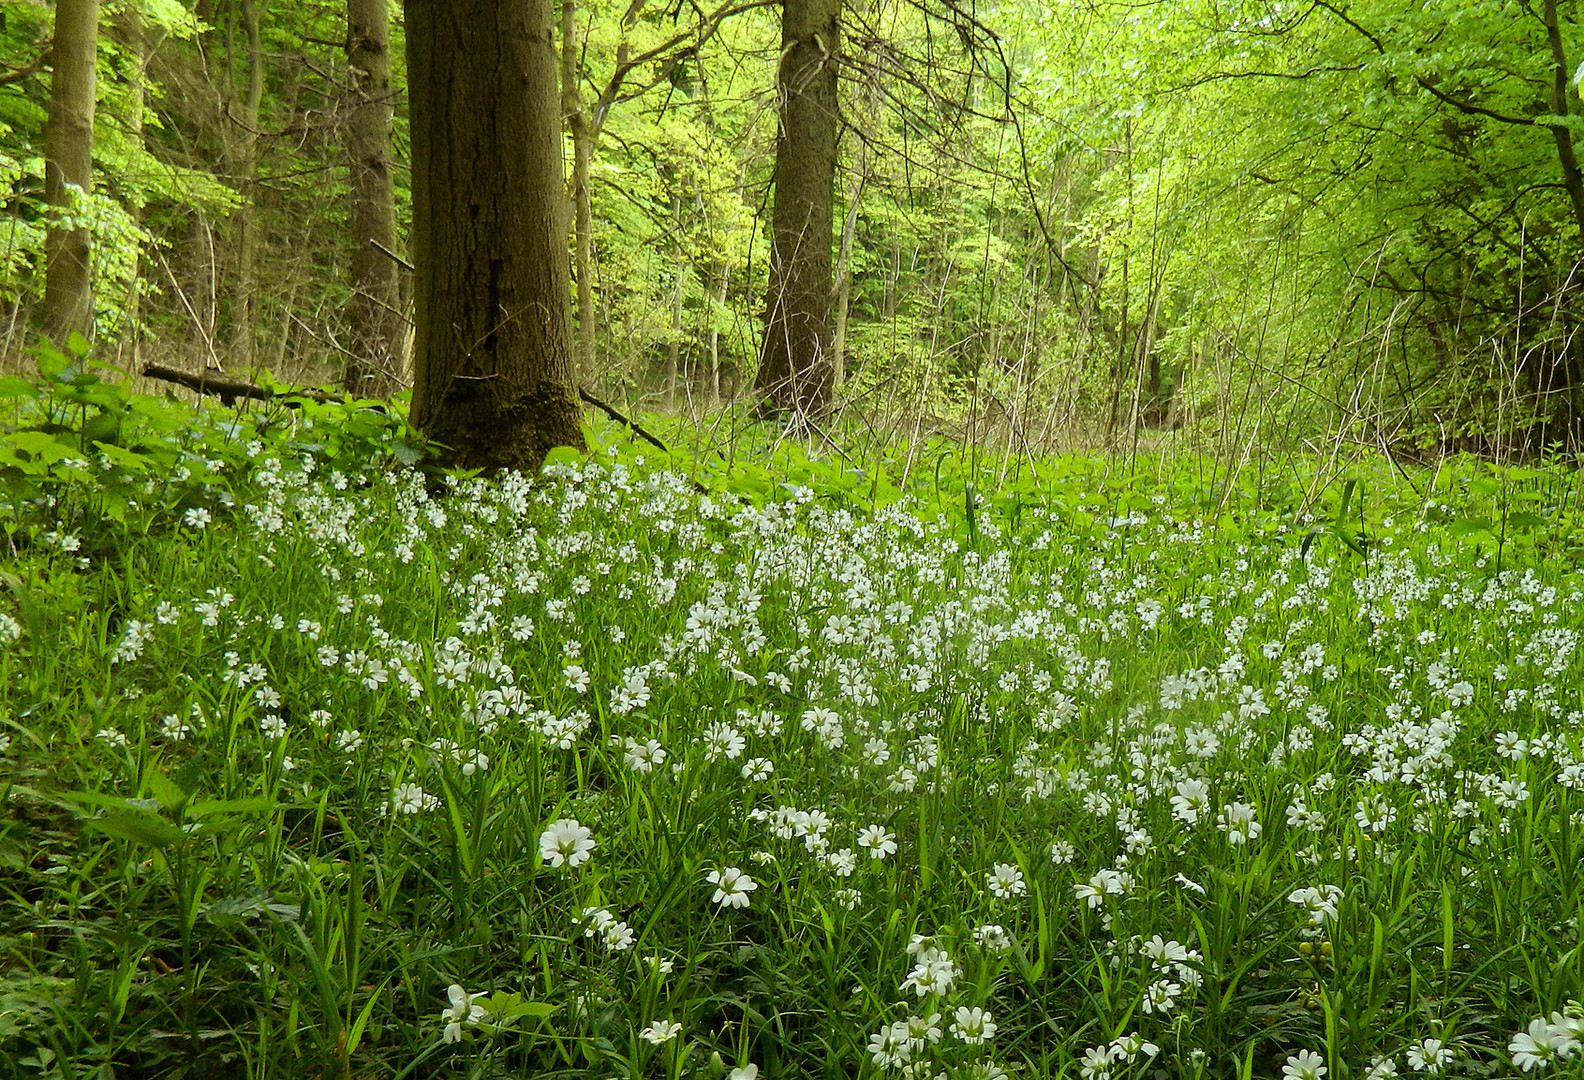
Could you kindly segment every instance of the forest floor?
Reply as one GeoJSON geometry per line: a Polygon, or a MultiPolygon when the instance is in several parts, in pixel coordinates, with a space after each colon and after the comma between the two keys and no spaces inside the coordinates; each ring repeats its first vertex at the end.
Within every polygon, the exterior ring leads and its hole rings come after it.
{"type": "Polygon", "coordinates": [[[395,419],[333,408],[196,411],[68,380],[34,394],[0,379],[17,415],[55,416],[0,438],[9,545],[0,598],[0,1077],[221,1076],[1194,1077],[1584,1076],[1584,715],[1578,474],[1560,466],[1500,470],[1468,460],[1408,473],[1368,460],[1333,478],[1304,463],[1231,474],[1202,458],[982,460],[938,444],[869,458],[784,448],[777,458],[665,455],[608,429],[589,457],[557,453],[542,476],[427,484],[395,419]]]}

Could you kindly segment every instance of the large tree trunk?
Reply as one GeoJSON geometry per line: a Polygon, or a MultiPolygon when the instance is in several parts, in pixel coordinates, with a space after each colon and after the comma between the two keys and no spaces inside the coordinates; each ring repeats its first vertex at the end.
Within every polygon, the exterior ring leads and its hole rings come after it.
{"type": "MultiPolygon", "coordinates": [[[[77,201],[71,189],[85,196],[92,191],[93,126],[96,88],[96,52],[99,0],[56,0],[49,110],[45,134],[46,199],[61,212],[70,215],[77,201]]],[[[50,228],[46,236],[46,280],[43,322],[44,334],[62,344],[71,333],[92,336],[93,316],[89,229],[50,228]]]]}
{"type": "Polygon", "coordinates": [[[582,379],[592,382],[595,375],[595,309],[593,291],[592,217],[590,171],[595,136],[583,107],[580,89],[576,21],[576,0],[561,0],[561,106],[572,141],[573,165],[568,192],[573,207],[575,280],[578,317],[575,346],[575,369],[582,379]]]}
{"type": "Polygon", "coordinates": [[[405,0],[412,148],[415,375],[411,419],[431,437],[449,448],[446,463],[465,468],[537,470],[551,447],[585,447],[570,344],[566,222],[552,0],[405,0]]]}
{"type": "Polygon", "coordinates": [[[775,168],[775,195],[766,319],[756,389],[765,407],[806,415],[822,413],[830,402],[832,373],[829,309],[832,291],[832,224],[834,179],[838,138],[837,81],[840,0],[783,0],[781,60],[778,71],[779,127],[775,168]]]}
{"type": "Polygon", "coordinates": [[[389,49],[389,20],[387,0],[347,0],[348,116],[346,142],[350,168],[352,253],[351,258],[350,348],[343,374],[343,386],[351,394],[378,397],[393,393],[404,381],[405,320],[402,312],[400,268],[393,257],[396,243],[396,216],[391,141],[394,107],[389,49]]]}

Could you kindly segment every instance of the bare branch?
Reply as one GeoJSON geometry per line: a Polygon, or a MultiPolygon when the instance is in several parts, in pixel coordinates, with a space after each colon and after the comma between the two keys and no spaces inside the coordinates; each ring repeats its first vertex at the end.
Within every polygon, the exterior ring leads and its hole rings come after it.
{"type": "Polygon", "coordinates": [[[1537,122],[1534,118],[1518,117],[1500,113],[1468,102],[1462,101],[1440,90],[1424,76],[1417,76],[1415,82],[1438,99],[1466,114],[1484,116],[1506,124],[1518,126],[1537,126],[1537,122]]]}

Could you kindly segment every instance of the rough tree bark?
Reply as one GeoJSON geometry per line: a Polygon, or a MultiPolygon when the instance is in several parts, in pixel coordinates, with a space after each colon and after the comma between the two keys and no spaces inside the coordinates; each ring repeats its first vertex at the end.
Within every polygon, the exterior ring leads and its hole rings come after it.
{"type": "MultiPolygon", "coordinates": [[[[45,133],[46,197],[50,205],[67,214],[75,204],[72,188],[85,195],[91,191],[99,0],[56,0],[49,110],[45,133]]],[[[43,319],[44,334],[62,344],[73,332],[92,337],[93,321],[90,234],[86,228],[49,228],[46,237],[46,280],[43,319]]]]}
{"type": "Polygon", "coordinates": [[[573,149],[573,164],[568,193],[573,207],[574,226],[573,230],[576,297],[578,314],[575,345],[575,369],[584,380],[592,381],[595,375],[595,311],[593,285],[592,213],[590,175],[595,136],[582,103],[578,63],[579,45],[576,30],[576,0],[561,0],[561,103],[573,149]]]}
{"type": "Polygon", "coordinates": [[[756,388],[764,408],[804,416],[821,414],[830,403],[832,375],[830,309],[832,290],[832,220],[839,121],[837,103],[840,0],[783,0],[781,57],[777,79],[779,114],[767,311],[756,388]]]}
{"type": "Polygon", "coordinates": [[[446,463],[465,468],[536,470],[553,446],[585,447],[571,352],[565,206],[552,0],[406,0],[414,220],[409,252],[414,263],[414,387],[411,420],[448,449],[446,463]]]}
{"type": "Polygon", "coordinates": [[[396,243],[396,213],[391,141],[394,107],[389,49],[389,20],[387,0],[347,0],[348,118],[346,145],[350,167],[351,264],[350,347],[343,374],[343,386],[350,394],[380,398],[396,391],[404,381],[405,318],[402,311],[400,268],[392,256],[396,243]]]}

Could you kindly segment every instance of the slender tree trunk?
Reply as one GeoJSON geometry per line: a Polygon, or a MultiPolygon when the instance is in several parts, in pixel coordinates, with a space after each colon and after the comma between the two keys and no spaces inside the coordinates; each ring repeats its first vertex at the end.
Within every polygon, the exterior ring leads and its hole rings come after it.
{"type": "Polygon", "coordinates": [[[551,447],[585,447],[571,348],[566,218],[552,0],[405,0],[411,114],[415,346],[412,421],[448,449],[447,463],[466,468],[511,468],[535,472],[551,447]]]}
{"type": "Polygon", "coordinates": [[[350,173],[351,285],[349,352],[343,372],[343,386],[350,394],[384,397],[398,389],[404,381],[405,320],[402,307],[400,268],[390,253],[396,250],[396,212],[391,140],[394,112],[387,0],[347,0],[347,93],[349,109],[346,142],[350,173]]]}
{"type": "Polygon", "coordinates": [[[247,42],[247,91],[238,111],[229,118],[228,135],[230,165],[238,190],[244,195],[244,205],[235,212],[235,276],[232,306],[233,364],[246,370],[255,366],[257,342],[257,268],[262,215],[258,206],[258,128],[265,78],[265,61],[258,10],[252,0],[238,0],[237,10],[247,42]]]}
{"type": "Polygon", "coordinates": [[[667,410],[674,409],[679,378],[682,311],[682,270],[684,258],[680,236],[682,199],[679,193],[673,193],[673,226],[677,235],[673,260],[674,272],[672,303],[672,331],[667,347],[664,399],[667,410]]]}
{"type": "MultiPolygon", "coordinates": [[[[851,280],[850,265],[862,195],[869,173],[869,145],[866,132],[859,131],[857,135],[859,143],[847,198],[847,210],[838,252],[835,272],[836,286],[835,319],[832,353],[832,392],[838,392],[847,379],[846,344],[851,295],[851,280]]],[[[881,94],[878,79],[872,72],[868,89],[867,125],[872,129],[877,120],[881,94]]]]}
{"type": "Polygon", "coordinates": [[[593,282],[592,215],[590,171],[595,137],[582,104],[579,57],[580,47],[576,30],[576,0],[561,0],[561,107],[572,142],[573,164],[568,193],[573,207],[573,237],[577,310],[575,365],[581,379],[592,382],[596,373],[595,356],[596,327],[593,282]]]}
{"type": "Polygon", "coordinates": [[[829,310],[832,293],[832,220],[839,121],[837,105],[840,0],[783,0],[781,57],[777,79],[779,123],[775,169],[775,193],[766,316],[756,389],[765,408],[805,415],[822,413],[830,403],[832,371],[829,310]]]}
{"type": "Polygon", "coordinates": [[[728,293],[731,269],[729,264],[723,264],[716,284],[717,288],[714,293],[715,309],[711,311],[708,338],[709,372],[709,403],[712,408],[719,405],[722,398],[721,387],[719,341],[720,343],[719,313],[724,310],[728,293]]]}
{"type": "MultiPolygon", "coordinates": [[[[49,110],[45,134],[46,199],[59,213],[71,214],[80,197],[92,191],[93,128],[96,88],[96,48],[100,0],[56,0],[49,110]]],[[[50,228],[46,235],[46,280],[43,319],[44,334],[62,345],[72,332],[91,338],[94,321],[89,229],[50,228]]]]}
{"type": "Polygon", "coordinates": [[[860,151],[860,161],[855,170],[835,269],[836,285],[834,328],[831,354],[832,360],[831,388],[833,394],[840,390],[847,378],[846,343],[851,293],[850,265],[860,202],[865,181],[864,151],[860,151]]]}
{"type": "MultiPolygon", "coordinates": [[[[142,20],[135,6],[127,4],[114,11],[110,24],[112,36],[131,60],[126,89],[125,126],[133,144],[142,147],[144,139],[144,117],[150,45],[142,20]]],[[[128,372],[140,371],[142,367],[141,349],[142,329],[140,322],[143,281],[140,273],[127,285],[125,296],[121,299],[122,319],[118,343],[118,365],[128,372]]],[[[142,208],[129,200],[124,209],[135,223],[142,223],[142,208]]]]}

